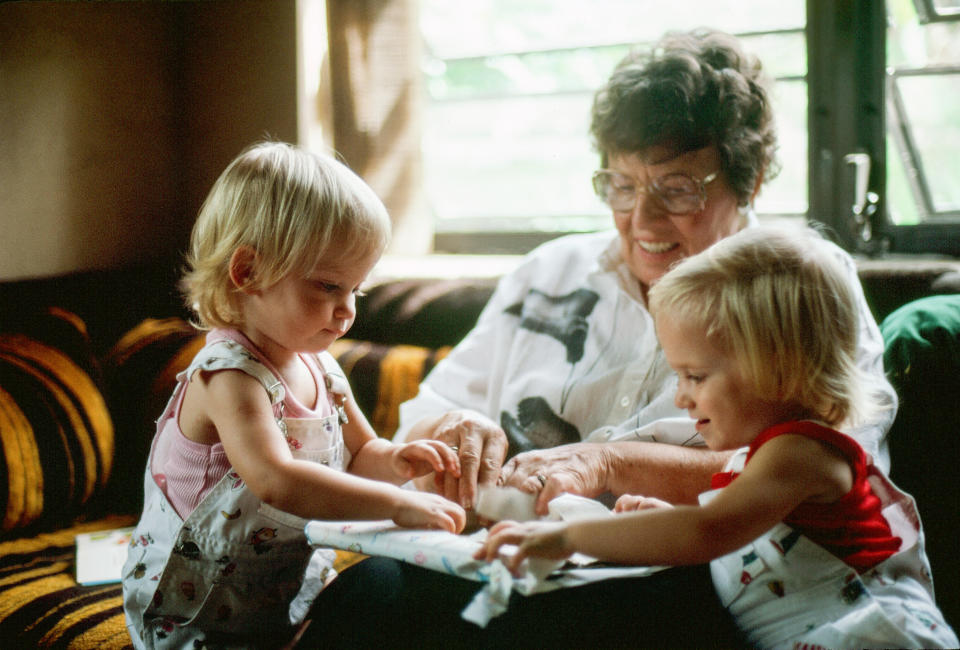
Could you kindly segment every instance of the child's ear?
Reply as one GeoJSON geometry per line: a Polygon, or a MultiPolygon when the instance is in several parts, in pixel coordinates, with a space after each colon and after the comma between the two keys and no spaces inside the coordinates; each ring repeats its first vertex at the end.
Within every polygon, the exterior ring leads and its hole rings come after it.
{"type": "Polygon", "coordinates": [[[233,253],[229,261],[229,276],[234,286],[243,293],[251,293],[251,284],[254,278],[257,253],[251,246],[241,245],[233,253]]]}

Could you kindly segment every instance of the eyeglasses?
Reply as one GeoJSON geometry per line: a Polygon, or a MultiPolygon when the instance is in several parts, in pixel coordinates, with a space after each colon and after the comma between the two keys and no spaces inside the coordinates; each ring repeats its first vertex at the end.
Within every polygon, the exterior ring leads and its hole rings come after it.
{"type": "Polygon", "coordinates": [[[593,190],[615,212],[632,212],[635,208],[638,195],[644,193],[654,197],[666,211],[674,215],[687,215],[695,213],[703,209],[706,202],[706,185],[718,177],[719,171],[711,174],[701,180],[684,173],[671,173],[652,180],[644,187],[638,187],[635,179],[615,171],[601,168],[592,175],[593,190]]]}

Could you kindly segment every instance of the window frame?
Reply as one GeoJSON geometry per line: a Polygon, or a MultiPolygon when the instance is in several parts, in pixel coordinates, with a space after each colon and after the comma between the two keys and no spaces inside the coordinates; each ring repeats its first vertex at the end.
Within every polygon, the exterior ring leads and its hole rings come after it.
{"type": "Polygon", "coordinates": [[[953,7],[943,10],[937,7],[934,0],[913,0],[921,24],[925,24],[933,22],[953,21],[960,20],[960,7],[953,7]]]}
{"type": "MultiPolygon", "coordinates": [[[[808,0],[807,9],[809,119],[808,124],[810,181],[808,219],[825,224],[838,243],[849,251],[872,256],[893,253],[960,256],[960,215],[953,213],[938,215],[938,221],[901,226],[891,222],[886,206],[886,151],[887,117],[896,120],[893,135],[914,159],[915,169],[922,171],[908,124],[898,112],[898,94],[891,89],[897,72],[888,75],[886,67],[886,3],[874,0],[808,0]],[[850,154],[866,154],[870,161],[866,203],[857,215],[855,209],[855,171],[850,154]]],[[[934,213],[923,173],[911,187],[925,202],[926,214],[934,213]]]]}

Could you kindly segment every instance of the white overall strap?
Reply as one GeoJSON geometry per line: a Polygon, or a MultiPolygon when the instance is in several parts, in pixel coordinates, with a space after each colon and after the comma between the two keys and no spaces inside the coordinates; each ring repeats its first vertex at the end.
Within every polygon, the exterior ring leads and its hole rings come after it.
{"type": "Polygon", "coordinates": [[[747,446],[737,449],[731,457],[730,457],[723,468],[722,472],[733,472],[739,474],[744,470],[749,450],[747,446]]]}
{"type": "Polygon", "coordinates": [[[349,383],[342,369],[332,355],[327,352],[321,352],[315,356],[323,371],[325,385],[338,414],[341,423],[345,425],[348,421],[345,409],[346,398],[350,393],[349,383]]]}
{"type": "Polygon", "coordinates": [[[189,380],[197,370],[213,371],[217,370],[234,369],[240,370],[252,376],[262,384],[270,397],[271,404],[276,405],[282,402],[285,396],[285,390],[282,383],[264,364],[259,361],[245,348],[240,344],[232,340],[224,339],[212,343],[204,347],[195,357],[188,368],[177,377],[181,380],[189,380]]]}

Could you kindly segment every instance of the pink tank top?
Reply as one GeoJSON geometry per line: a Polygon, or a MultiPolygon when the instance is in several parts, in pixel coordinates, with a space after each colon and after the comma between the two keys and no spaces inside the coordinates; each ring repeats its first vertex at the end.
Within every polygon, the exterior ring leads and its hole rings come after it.
{"type": "MultiPolygon", "coordinates": [[[[231,464],[220,442],[208,445],[190,440],[184,436],[179,426],[179,418],[186,386],[192,378],[188,377],[183,385],[177,387],[176,405],[170,418],[158,423],[159,435],[168,437],[168,445],[157,445],[158,451],[165,448],[167,453],[153,458],[154,478],[180,517],[185,519],[217,483],[230,470],[231,464]]],[[[285,394],[283,405],[285,418],[318,418],[330,415],[333,410],[319,363],[313,355],[299,355],[312,375],[317,391],[316,407],[312,409],[305,406],[294,396],[278,371],[241,332],[236,330],[214,329],[207,334],[206,345],[226,339],[239,343],[259,361],[263,364],[283,383],[285,394]]]]}

